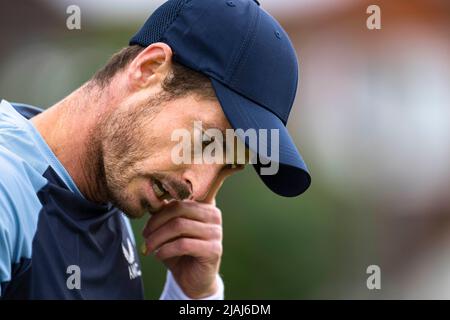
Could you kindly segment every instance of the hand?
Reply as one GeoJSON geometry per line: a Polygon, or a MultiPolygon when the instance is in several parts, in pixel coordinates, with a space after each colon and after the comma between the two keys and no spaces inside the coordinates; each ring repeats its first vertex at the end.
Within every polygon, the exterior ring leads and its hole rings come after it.
{"type": "Polygon", "coordinates": [[[215,205],[215,197],[223,182],[230,175],[237,169],[227,169],[218,177],[203,203],[190,200],[176,201],[171,201],[149,219],[143,232],[146,248],[146,256],[153,251],[157,260],[161,260],[172,273],[176,281],[186,295],[194,299],[202,298],[214,294],[217,290],[216,276],[219,270],[222,253],[222,220],[221,211],[215,205]]]}

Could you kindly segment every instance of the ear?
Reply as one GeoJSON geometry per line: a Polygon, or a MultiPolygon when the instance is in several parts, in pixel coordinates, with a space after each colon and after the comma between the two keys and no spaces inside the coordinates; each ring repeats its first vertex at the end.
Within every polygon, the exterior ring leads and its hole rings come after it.
{"type": "Polygon", "coordinates": [[[167,44],[159,42],[160,43],[155,43],[147,47],[132,61],[127,69],[127,77],[130,87],[134,89],[141,89],[156,85],[162,82],[170,71],[171,69],[172,58],[173,54],[171,49],[167,44]]]}

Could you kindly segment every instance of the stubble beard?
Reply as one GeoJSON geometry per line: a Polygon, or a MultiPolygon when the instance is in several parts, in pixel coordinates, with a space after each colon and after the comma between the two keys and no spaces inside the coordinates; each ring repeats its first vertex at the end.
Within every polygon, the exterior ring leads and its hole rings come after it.
{"type": "Polygon", "coordinates": [[[140,175],[135,165],[150,156],[148,150],[142,150],[143,143],[142,139],[144,131],[144,126],[147,126],[151,123],[157,112],[157,98],[147,104],[135,107],[130,111],[122,112],[119,108],[100,121],[97,132],[98,141],[97,154],[93,155],[96,160],[94,161],[97,173],[97,179],[100,189],[104,189],[104,194],[107,200],[122,211],[130,218],[138,218],[143,216],[150,208],[149,203],[144,199],[133,199],[133,196],[127,192],[127,187],[132,180],[140,175]],[[131,202],[135,203],[134,207],[131,202]]]}

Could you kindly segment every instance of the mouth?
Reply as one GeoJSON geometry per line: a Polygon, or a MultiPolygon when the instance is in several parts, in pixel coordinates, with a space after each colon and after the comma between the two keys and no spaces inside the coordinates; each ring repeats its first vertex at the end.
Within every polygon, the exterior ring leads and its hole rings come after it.
{"type": "Polygon", "coordinates": [[[168,189],[162,182],[157,179],[153,178],[152,181],[152,187],[155,194],[158,198],[160,200],[166,200],[168,201],[175,198],[168,189]]]}

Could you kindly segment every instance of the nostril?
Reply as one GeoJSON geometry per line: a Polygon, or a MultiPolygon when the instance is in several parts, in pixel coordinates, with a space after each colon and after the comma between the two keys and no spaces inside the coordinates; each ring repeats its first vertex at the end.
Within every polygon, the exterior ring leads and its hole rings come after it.
{"type": "Polygon", "coordinates": [[[186,199],[192,200],[193,196],[193,186],[190,180],[187,179],[185,180],[186,184],[187,192],[186,192],[187,194],[186,199]]]}

